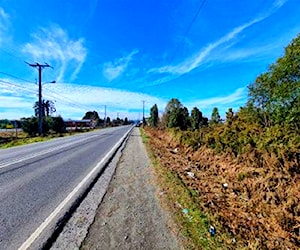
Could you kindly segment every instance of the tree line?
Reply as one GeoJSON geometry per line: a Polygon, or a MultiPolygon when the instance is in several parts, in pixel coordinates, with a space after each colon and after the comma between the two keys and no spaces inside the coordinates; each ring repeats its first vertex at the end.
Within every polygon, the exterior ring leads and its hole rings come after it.
{"type": "Polygon", "coordinates": [[[218,152],[230,152],[236,155],[254,150],[265,151],[274,154],[278,157],[293,159],[299,159],[300,151],[300,33],[285,49],[285,54],[274,63],[269,66],[268,70],[257,77],[255,81],[248,86],[248,100],[245,106],[241,107],[237,112],[233,112],[232,108],[227,109],[225,121],[221,119],[217,106],[213,110],[210,119],[204,117],[201,111],[196,107],[193,108],[190,114],[187,108],[183,106],[178,99],[172,98],[168,103],[162,116],[159,118],[157,105],[152,106],[150,113],[149,124],[154,127],[169,128],[175,128],[185,132],[182,140],[186,143],[197,147],[203,145],[212,148],[218,152]]]}

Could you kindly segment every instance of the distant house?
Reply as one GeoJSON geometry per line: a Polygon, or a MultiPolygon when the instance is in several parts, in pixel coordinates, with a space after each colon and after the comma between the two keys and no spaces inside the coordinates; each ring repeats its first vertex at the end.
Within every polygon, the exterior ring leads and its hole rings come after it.
{"type": "Polygon", "coordinates": [[[64,121],[66,129],[67,130],[71,131],[76,130],[81,130],[92,129],[96,126],[95,125],[92,119],[75,120],[69,119],[64,121]]]}

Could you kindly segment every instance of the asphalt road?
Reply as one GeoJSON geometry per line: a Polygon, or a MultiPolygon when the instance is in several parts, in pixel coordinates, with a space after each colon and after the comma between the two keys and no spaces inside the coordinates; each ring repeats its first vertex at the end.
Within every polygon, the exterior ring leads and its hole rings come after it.
{"type": "Polygon", "coordinates": [[[63,212],[62,204],[74,191],[86,176],[97,166],[98,166],[111,150],[130,129],[131,127],[127,126],[125,127],[111,128],[89,133],[82,134],[24,146],[0,150],[0,249],[26,249],[28,245],[32,248],[40,247],[40,245],[55,226],[55,220],[58,220],[59,215],[52,214],[61,209],[63,212]],[[31,239],[32,245],[23,244],[31,239]]]}

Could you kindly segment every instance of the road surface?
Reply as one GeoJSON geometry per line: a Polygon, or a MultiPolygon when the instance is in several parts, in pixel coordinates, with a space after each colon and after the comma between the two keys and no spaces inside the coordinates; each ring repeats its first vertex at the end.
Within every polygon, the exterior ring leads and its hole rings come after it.
{"type": "MultiPolygon", "coordinates": [[[[133,249],[150,250],[155,249],[174,250],[181,249],[179,242],[171,229],[174,226],[170,217],[163,209],[157,196],[159,191],[153,173],[153,169],[142,141],[140,133],[138,128],[134,128],[123,151],[114,176],[112,180],[105,196],[97,211],[93,224],[90,226],[88,235],[80,248],[82,250],[87,250],[91,249],[96,250],[125,250],[133,249]]],[[[64,249],[68,250],[75,249],[74,245],[70,243],[55,249],[64,249]]]]}
{"type": "Polygon", "coordinates": [[[0,150],[0,249],[35,249],[41,247],[43,243],[47,238],[56,225],[58,218],[61,218],[65,208],[69,206],[75,200],[77,193],[87,186],[85,179],[89,173],[93,178],[91,171],[98,167],[97,172],[102,167],[104,159],[107,160],[108,156],[131,128],[130,126],[111,128],[70,137],[61,138],[45,142],[7,149],[0,150]]]}

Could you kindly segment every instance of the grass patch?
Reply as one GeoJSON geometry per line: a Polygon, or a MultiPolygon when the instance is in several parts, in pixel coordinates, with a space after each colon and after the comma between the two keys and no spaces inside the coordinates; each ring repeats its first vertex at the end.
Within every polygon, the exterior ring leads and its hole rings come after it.
{"type": "Polygon", "coordinates": [[[157,184],[162,192],[161,199],[162,205],[169,210],[176,225],[176,230],[179,230],[180,236],[184,249],[225,249],[221,244],[223,235],[219,234],[211,236],[209,232],[209,228],[212,223],[212,220],[200,210],[198,195],[196,191],[187,187],[178,175],[177,173],[161,165],[158,156],[157,158],[151,148],[149,138],[145,133],[145,132],[142,128],[140,129],[142,137],[147,149],[154,168],[155,175],[157,179],[157,184]]]}
{"type": "Polygon", "coordinates": [[[139,127],[141,128],[139,128],[143,143],[147,144],[149,142],[149,138],[148,135],[146,135],[143,129],[144,128],[139,127]]]}
{"type": "Polygon", "coordinates": [[[29,144],[33,143],[46,141],[49,140],[56,138],[69,136],[81,133],[83,133],[86,131],[79,131],[75,132],[73,131],[72,133],[54,134],[50,134],[46,136],[42,136],[30,137],[25,133],[23,132],[19,132],[18,137],[19,138],[16,138],[14,133],[1,133],[0,136],[0,149],[3,149],[18,146],[29,144]]]}
{"type": "Polygon", "coordinates": [[[34,143],[39,142],[46,141],[55,138],[60,137],[58,136],[46,136],[44,137],[29,137],[13,139],[8,142],[7,142],[0,144],[0,148],[5,149],[3,148],[8,148],[18,146],[34,143]]]}

